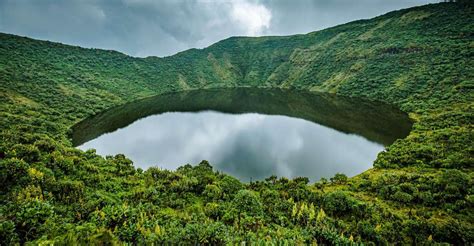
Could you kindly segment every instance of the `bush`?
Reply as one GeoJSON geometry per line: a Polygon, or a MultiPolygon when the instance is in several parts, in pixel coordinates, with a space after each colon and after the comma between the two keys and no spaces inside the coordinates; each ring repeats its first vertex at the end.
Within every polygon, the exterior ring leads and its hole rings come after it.
{"type": "Polygon", "coordinates": [[[239,215],[245,214],[246,215],[253,217],[259,216],[263,216],[263,206],[259,198],[256,194],[255,192],[247,190],[240,190],[237,194],[232,201],[231,206],[231,207],[237,211],[239,215]]]}
{"type": "Polygon", "coordinates": [[[413,198],[413,196],[405,192],[401,191],[398,191],[392,195],[391,198],[396,201],[407,204],[411,202],[413,198]]]}

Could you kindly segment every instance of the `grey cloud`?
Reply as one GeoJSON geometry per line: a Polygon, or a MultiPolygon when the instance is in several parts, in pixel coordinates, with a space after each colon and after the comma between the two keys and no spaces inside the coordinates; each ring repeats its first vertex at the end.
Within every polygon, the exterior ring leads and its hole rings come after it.
{"type": "Polygon", "coordinates": [[[301,0],[297,1],[275,0],[263,0],[263,3],[269,7],[273,16],[271,27],[267,34],[285,35],[295,33],[306,33],[342,24],[355,20],[372,18],[387,12],[404,8],[436,2],[440,2],[435,0],[348,0],[301,0]]]}
{"type": "Polygon", "coordinates": [[[196,0],[71,0],[67,1],[45,0],[0,0],[0,32],[10,33],[82,46],[117,50],[135,56],[166,56],[193,47],[201,48],[230,36],[255,35],[285,35],[310,32],[357,19],[373,17],[392,10],[433,2],[434,0],[309,0],[240,0],[230,1],[196,0]]]}

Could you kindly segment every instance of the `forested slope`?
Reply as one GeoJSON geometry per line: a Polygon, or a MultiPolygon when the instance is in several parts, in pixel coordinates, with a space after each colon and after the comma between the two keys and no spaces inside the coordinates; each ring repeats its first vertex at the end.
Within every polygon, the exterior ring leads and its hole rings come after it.
{"type": "Polygon", "coordinates": [[[218,243],[246,241],[342,243],[356,242],[395,243],[446,242],[456,244],[474,243],[473,189],[473,164],[474,12],[472,6],[454,3],[441,3],[392,12],[374,19],[357,21],[309,34],[283,37],[232,37],[205,48],[188,50],[169,57],[134,58],[114,51],[87,49],[0,33],[0,106],[1,110],[0,177],[0,240],[2,244],[23,243],[28,241],[66,243],[72,242],[93,243],[108,241],[141,243],[160,242],[218,243]],[[122,155],[104,158],[91,151],[84,152],[73,148],[69,138],[70,128],[79,121],[111,107],[143,98],[172,91],[228,87],[284,88],[326,92],[387,102],[409,113],[415,122],[409,137],[397,141],[378,157],[374,164],[375,168],[348,180],[342,175],[310,185],[305,178],[289,179],[270,177],[266,180],[244,184],[229,176],[214,172],[209,164],[204,162],[194,167],[187,165],[174,172],[156,169],[136,170],[128,159],[122,155]]]}

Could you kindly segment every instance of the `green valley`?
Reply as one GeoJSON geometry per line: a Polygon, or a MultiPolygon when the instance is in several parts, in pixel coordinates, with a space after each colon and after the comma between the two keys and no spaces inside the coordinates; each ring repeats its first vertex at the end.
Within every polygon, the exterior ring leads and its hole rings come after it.
{"type": "Polygon", "coordinates": [[[396,11],[372,19],[356,21],[304,35],[257,37],[231,37],[203,49],[192,49],[167,57],[135,58],[115,51],[84,48],[1,33],[0,38],[0,229],[0,245],[31,244],[200,244],[236,244],[242,241],[280,244],[438,244],[468,245],[474,243],[474,92],[474,7],[468,3],[438,3],[396,11]],[[342,174],[313,183],[304,177],[291,179],[271,176],[264,180],[244,183],[233,177],[213,170],[212,163],[204,161],[197,165],[185,165],[172,172],[157,168],[139,169],[124,155],[102,157],[93,151],[82,151],[73,147],[71,136],[73,126],[83,120],[111,108],[161,94],[192,90],[236,88],[277,88],[291,90],[321,92],[388,103],[408,113],[414,124],[408,137],[397,140],[377,156],[372,168],[350,179],[342,174]]]}

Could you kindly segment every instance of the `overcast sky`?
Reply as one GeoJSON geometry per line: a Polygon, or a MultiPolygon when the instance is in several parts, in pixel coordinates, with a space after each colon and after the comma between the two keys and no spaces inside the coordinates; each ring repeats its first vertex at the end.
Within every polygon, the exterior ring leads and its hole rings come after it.
{"type": "Polygon", "coordinates": [[[54,41],[81,46],[117,50],[133,56],[167,56],[191,48],[201,48],[228,37],[237,36],[286,35],[311,32],[354,20],[374,17],[393,10],[435,2],[439,0],[269,0],[112,0],[0,0],[0,32],[10,33],[34,38],[54,41]]]}

